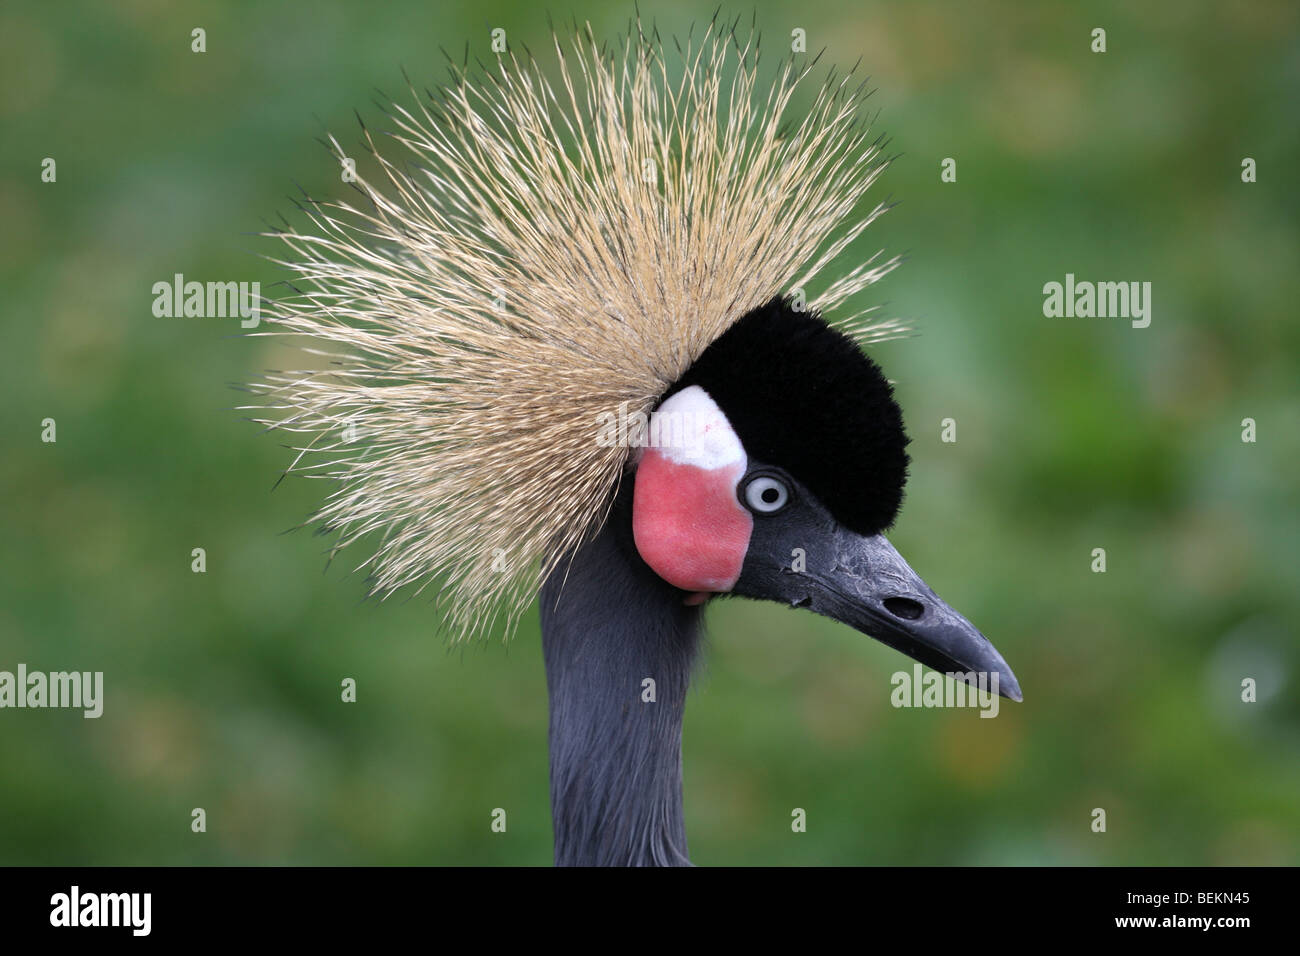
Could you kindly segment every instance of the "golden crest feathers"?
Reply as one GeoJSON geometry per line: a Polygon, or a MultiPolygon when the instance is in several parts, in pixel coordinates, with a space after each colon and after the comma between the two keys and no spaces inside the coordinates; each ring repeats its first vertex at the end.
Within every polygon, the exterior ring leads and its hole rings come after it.
{"type": "MultiPolygon", "coordinates": [[[[647,412],[704,349],[746,311],[779,295],[809,289],[885,207],[858,208],[884,165],[880,140],[869,138],[861,86],[850,75],[825,79],[806,108],[790,108],[812,67],[789,58],[760,86],[757,35],[745,39],[715,20],[697,40],[669,47],[635,22],[620,45],[602,49],[589,26],[554,42],[554,65],[506,52],[478,73],[455,68],[450,84],[408,106],[390,105],[392,156],[379,149],[369,129],[363,134],[381,172],[373,182],[357,175],[358,201],[305,203],[309,227],[273,233],[289,249],[274,260],[290,272],[294,293],[268,305],[269,334],[300,337],[331,362],[326,370],[278,373],[257,384],[259,421],[299,437],[292,471],[332,479],[333,488],[314,520],[339,534],[335,550],[374,533],[377,547],[360,564],[381,594],[406,586],[437,588],[448,626],[460,637],[485,632],[502,613],[508,634],[560,557],[601,524],[630,449],[597,439],[602,414],[647,412]]],[[[807,297],[807,307],[828,314],[897,264],[878,253],[807,297]]],[[[860,314],[839,324],[866,342],[893,337],[900,327],[860,314]]]]}

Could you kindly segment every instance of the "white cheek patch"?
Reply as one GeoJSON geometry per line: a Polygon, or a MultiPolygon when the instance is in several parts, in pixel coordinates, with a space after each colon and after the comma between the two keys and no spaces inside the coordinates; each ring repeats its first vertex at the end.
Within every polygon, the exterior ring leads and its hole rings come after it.
{"type": "Polygon", "coordinates": [[[712,470],[739,463],[743,474],[747,454],[725,415],[709,395],[697,384],[678,392],[665,401],[651,416],[648,446],[657,449],[668,460],[679,465],[691,465],[706,470],[712,470]]]}

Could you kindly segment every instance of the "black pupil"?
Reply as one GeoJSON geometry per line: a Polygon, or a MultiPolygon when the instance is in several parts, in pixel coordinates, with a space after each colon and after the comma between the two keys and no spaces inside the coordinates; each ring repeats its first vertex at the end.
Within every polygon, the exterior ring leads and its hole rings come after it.
{"type": "Polygon", "coordinates": [[[760,496],[765,503],[771,504],[776,502],[779,498],[779,493],[777,489],[773,487],[769,487],[761,491],[760,496]]]}

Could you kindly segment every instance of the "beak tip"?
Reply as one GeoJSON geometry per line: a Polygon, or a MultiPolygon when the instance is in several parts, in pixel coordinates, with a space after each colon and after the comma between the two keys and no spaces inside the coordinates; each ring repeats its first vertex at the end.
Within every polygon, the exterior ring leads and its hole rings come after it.
{"type": "Polygon", "coordinates": [[[1023,702],[1023,694],[1014,676],[1008,671],[1005,676],[1005,681],[1000,689],[1001,694],[1016,703],[1023,702]]]}

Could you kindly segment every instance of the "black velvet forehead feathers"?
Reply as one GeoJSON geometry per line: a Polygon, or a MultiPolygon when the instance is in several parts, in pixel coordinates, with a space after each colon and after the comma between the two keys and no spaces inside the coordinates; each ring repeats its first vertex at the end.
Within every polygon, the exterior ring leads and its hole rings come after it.
{"type": "Polygon", "coordinates": [[[750,457],[785,470],[814,494],[840,523],[859,534],[876,534],[891,526],[901,505],[908,461],[902,416],[886,377],[850,337],[829,326],[817,313],[796,311],[787,300],[777,298],[746,314],[710,345],[664,397],[697,384],[722,408],[750,457]]]}

